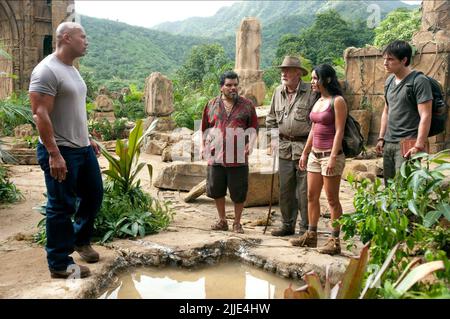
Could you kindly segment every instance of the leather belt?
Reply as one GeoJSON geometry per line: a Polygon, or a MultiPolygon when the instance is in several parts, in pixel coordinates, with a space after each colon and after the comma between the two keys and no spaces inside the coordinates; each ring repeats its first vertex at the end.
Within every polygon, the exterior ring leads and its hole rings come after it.
{"type": "Polygon", "coordinates": [[[280,133],[279,135],[280,139],[284,140],[295,141],[307,141],[308,136],[291,136],[285,135],[280,133]]]}
{"type": "MultiPolygon", "coordinates": [[[[325,157],[329,157],[331,155],[331,151],[322,152],[318,152],[312,151],[312,152],[317,159],[320,159],[325,157]]],[[[339,155],[343,153],[343,151],[341,150],[336,154],[339,155]]]]}

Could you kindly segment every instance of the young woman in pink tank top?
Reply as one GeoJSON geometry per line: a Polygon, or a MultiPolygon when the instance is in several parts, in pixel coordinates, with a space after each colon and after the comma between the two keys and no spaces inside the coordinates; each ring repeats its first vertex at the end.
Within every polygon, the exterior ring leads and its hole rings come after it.
{"type": "MultiPolygon", "coordinates": [[[[308,231],[300,237],[291,240],[291,245],[306,247],[317,247],[317,227],[320,214],[320,196],[323,186],[325,190],[331,215],[332,223],[342,215],[342,208],[339,198],[339,192],[341,177],[345,164],[345,156],[342,151],[342,142],[348,110],[334,69],[329,65],[323,64],[313,68],[311,84],[313,90],[320,93],[321,97],[315,104],[310,114],[312,126],[307,142],[299,162],[299,170],[307,170],[308,192],[308,212],[309,222],[308,231]]],[[[340,227],[332,228],[332,235],[323,247],[318,248],[318,252],[329,254],[339,254],[341,250],[339,237],[340,233],[340,227]]]]}

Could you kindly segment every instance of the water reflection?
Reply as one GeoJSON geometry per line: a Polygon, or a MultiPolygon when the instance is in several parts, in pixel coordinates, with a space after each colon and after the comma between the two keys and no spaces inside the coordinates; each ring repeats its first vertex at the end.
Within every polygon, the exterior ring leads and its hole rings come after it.
{"type": "Polygon", "coordinates": [[[258,269],[235,262],[230,262],[199,269],[185,269],[169,267],[163,268],[139,268],[120,276],[116,284],[105,292],[100,298],[117,299],[241,299],[266,299],[283,298],[283,291],[292,283],[294,289],[300,286],[301,282],[285,279],[258,269]]]}

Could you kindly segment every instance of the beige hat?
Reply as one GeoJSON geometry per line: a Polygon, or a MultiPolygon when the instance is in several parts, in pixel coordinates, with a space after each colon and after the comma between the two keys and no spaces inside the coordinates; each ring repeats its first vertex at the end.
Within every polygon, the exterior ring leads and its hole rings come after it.
{"type": "Polygon", "coordinates": [[[299,68],[302,72],[302,76],[304,76],[308,74],[309,73],[306,69],[301,66],[300,59],[296,57],[292,56],[285,56],[285,57],[282,63],[278,68],[299,68]]]}

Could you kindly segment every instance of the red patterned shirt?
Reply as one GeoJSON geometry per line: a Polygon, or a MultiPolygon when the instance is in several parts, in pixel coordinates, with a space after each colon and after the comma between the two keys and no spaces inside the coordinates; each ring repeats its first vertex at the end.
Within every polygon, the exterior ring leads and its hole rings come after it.
{"type": "Polygon", "coordinates": [[[256,137],[258,126],[258,122],[255,108],[252,102],[245,98],[240,96],[228,116],[220,96],[210,100],[205,107],[203,112],[201,129],[204,148],[203,156],[208,160],[208,165],[222,165],[226,167],[235,167],[248,165],[248,145],[251,140],[256,137]]]}

